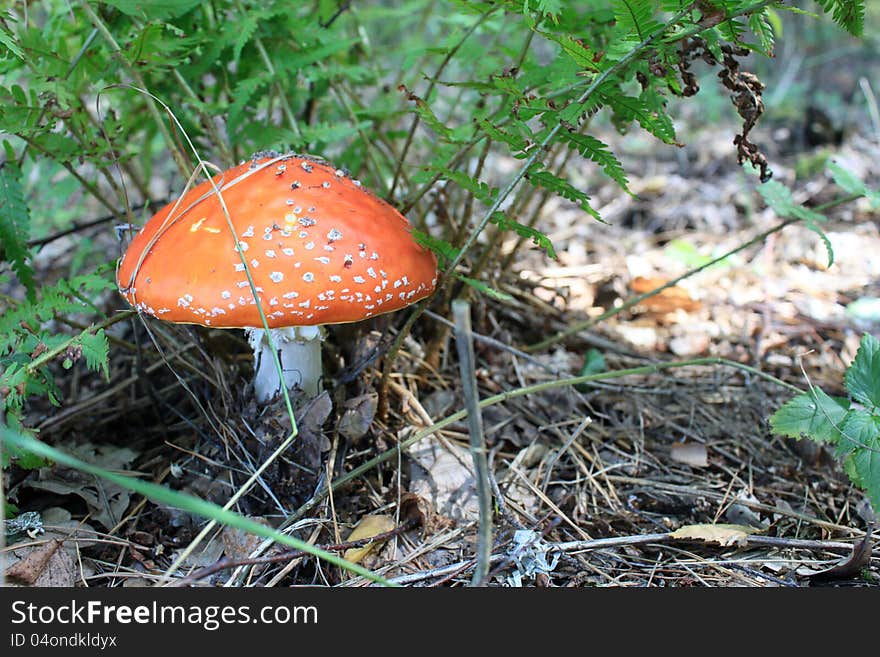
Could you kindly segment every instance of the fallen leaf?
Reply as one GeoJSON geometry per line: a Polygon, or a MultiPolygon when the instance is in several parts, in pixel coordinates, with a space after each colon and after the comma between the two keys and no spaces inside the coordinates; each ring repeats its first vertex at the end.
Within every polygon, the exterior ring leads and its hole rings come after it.
{"type": "MultiPolygon", "coordinates": [[[[36,489],[43,490],[62,495],[77,495],[85,501],[91,515],[91,519],[108,529],[114,527],[122,517],[129,504],[130,494],[128,490],[115,484],[89,474],[57,464],[48,467],[40,468],[35,478],[28,479],[24,485],[36,489]]],[[[97,445],[89,443],[62,446],[63,450],[84,461],[111,471],[124,471],[139,453],[128,448],[111,445],[97,445]]]]}
{"type": "Polygon", "coordinates": [[[76,565],[74,560],[68,552],[62,548],[63,543],[59,540],[52,540],[39,545],[22,548],[14,551],[14,556],[19,557],[18,561],[7,568],[5,575],[11,582],[21,585],[40,587],[71,587],[75,585],[76,579],[76,565]]]}
{"type": "Polygon", "coordinates": [[[695,524],[682,527],[670,534],[670,538],[682,540],[698,540],[718,544],[724,547],[741,544],[747,536],[756,532],[755,528],[741,525],[721,524],[695,524]]]}
{"type": "MultiPolygon", "coordinates": [[[[393,517],[386,515],[377,514],[365,516],[348,536],[347,541],[350,542],[368,538],[393,530],[395,525],[393,517]]],[[[372,542],[357,548],[351,548],[345,551],[343,558],[353,563],[359,563],[369,554],[383,544],[384,540],[372,542]]]]}
{"type": "MultiPolygon", "coordinates": [[[[639,305],[645,308],[648,312],[656,314],[668,314],[680,309],[689,312],[699,309],[702,304],[698,301],[694,300],[684,288],[676,285],[665,289],[655,295],[640,302],[639,305]]],[[[658,277],[637,276],[630,282],[630,288],[637,294],[643,294],[651,291],[666,284],[668,280],[658,277]]]]}
{"type": "MultiPolygon", "coordinates": [[[[264,540],[263,538],[234,527],[226,526],[222,532],[222,538],[225,556],[234,560],[239,560],[249,558],[254,551],[264,540]]],[[[259,517],[251,517],[250,519],[269,528],[269,523],[265,518],[259,517]]]]}
{"type": "Polygon", "coordinates": [[[365,435],[372,424],[377,408],[378,394],[372,393],[353,398],[345,402],[344,409],[337,426],[338,432],[350,441],[356,441],[365,435]]]}
{"type": "Polygon", "coordinates": [[[678,443],[671,446],[670,451],[670,458],[675,461],[694,467],[708,467],[708,458],[706,446],[701,443],[678,443]]]}
{"type": "Polygon", "coordinates": [[[438,441],[434,436],[427,436],[410,447],[411,467],[410,491],[429,501],[435,510],[440,514],[456,521],[471,521],[479,518],[479,506],[476,494],[476,487],[472,467],[472,458],[468,450],[451,443],[438,441]]]}

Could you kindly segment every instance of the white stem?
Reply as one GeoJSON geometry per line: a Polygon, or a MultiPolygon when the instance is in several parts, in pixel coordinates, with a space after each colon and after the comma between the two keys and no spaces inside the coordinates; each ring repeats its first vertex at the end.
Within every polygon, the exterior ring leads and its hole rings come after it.
{"type": "Polygon", "coordinates": [[[255,395],[258,403],[265,403],[280,393],[282,384],[289,389],[297,387],[309,397],[317,396],[321,389],[320,382],[322,374],[321,353],[321,328],[314,326],[275,329],[271,330],[271,344],[264,330],[252,328],[246,329],[248,340],[254,350],[255,364],[255,395]],[[283,378],[279,378],[272,352],[272,344],[277,351],[281,364],[283,378]]]}

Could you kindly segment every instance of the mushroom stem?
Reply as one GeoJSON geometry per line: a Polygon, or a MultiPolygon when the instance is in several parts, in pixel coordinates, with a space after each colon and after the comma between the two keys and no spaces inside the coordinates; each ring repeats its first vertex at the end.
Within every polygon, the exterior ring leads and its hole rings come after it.
{"type": "Polygon", "coordinates": [[[248,340],[254,351],[255,363],[255,376],[254,380],[255,394],[258,403],[265,403],[280,393],[282,384],[289,389],[297,387],[310,398],[319,395],[322,372],[321,355],[321,332],[318,326],[304,326],[274,329],[270,329],[271,342],[263,329],[252,328],[246,329],[248,340]],[[272,353],[272,344],[278,352],[283,375],[280,380],[272,353]]]}

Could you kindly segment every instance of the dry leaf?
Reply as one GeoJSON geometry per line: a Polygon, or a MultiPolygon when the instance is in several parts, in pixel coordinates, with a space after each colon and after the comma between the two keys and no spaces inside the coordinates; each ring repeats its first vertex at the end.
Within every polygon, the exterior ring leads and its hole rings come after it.
{"type": "MultiPolygon", "coordinates": [[[[640,302],[639,305],[643,307],[649,312],[657,314],[664,314],[671,313],[677,310],[682,310],[689,312],[699,309],[701,305],[699,301],[694,300],[684,288],[676,285],[665,289],[655,295],[640,302]]],[[[669,281],[659,277],[652,277],[636,276],[629,285],[635,294],[644,294],[664,285],[669,281]]]]}
{"type": "Polygon", "coordinates": [[[67,550],[62,549],[63,542],[59,540],[52,540],[40,545],[26,547],[14,551],[14,556],[21,558],[6,570],[5,576],[13,583],[29,586],[42,587],[74,587],[76,580],[76,563],[67,550]]]}
{"type": "MultiPolygon", "coordinates": [[[[227,526],[222,530],[222,538],[225,556],[234,560],[248,559],[254,551],[265,539],[238,528],[227,526]]],[[[250,519],[266,527],[270,527],[269,522],[265,518],[259,517],[250,517],[250,519]]]]}
{"type": "Polygon", "coordinates": [[[708,467],[707,449],[702,443],[676,443],[670,449],[670,458],[675,461],[694,467],[708,467]]]}
{"type": "MultiPolygon", "coordinates": [[[[129,504],[130,498],[129,491],[113,483],[59,464],[38,469],[36,478],[29,479],[24,485],[33,488],[47,491],[61,495],[77,495],[85,501],[91,514],[91,519],[109,529],[116,525],[122,517],[129,504]]],[[[111,445],[97,445],[89,443],[62,446],[62,450],[87,462],[111,471],[124,471],[139,453],[128,448],[111,445]]]]}
{"type": "Polygon", "coordinates": [[[685,540],[698,540],[718,544],[724,547],[741,544],[747,536],[756,532],[755,528],[741,525],[721,524],[697,524],[684,526],[673,532],[669,536],[674,539],[685,540]]]}
{"type": "Polygon", "coordinates": [[[378,394],[372,393],[353,398],[345,402],[344,409],[337,426],[339,433],[351,441],[356,441],[366,434],[371,425],[377,409],[378,394]]]}
{"type": "Polygon", "coordinates": [[[427,436],[410,447],[411,464],[411,474],[410,491],[429,501],[438,513],[457,521],[471,521],[479,518],[479,508],[476,492],[476,486],[472,468],[472,458],[468,450],[451,443],[442,443],[432,436],[427,436]]]}
{"type": "MultiPolygon", "coordinates": [[[[390,531],[395,528],[393,517],[386,515],[368,515],[363,518],[348,536],[347,541],[349,542],[369,538],[390,531]]],[[[353,563],[360,563],[365,557],[384,543],[384,540],[369,543],[359,548],[351,548],[345,551],[343,558],[353,563]]]]}

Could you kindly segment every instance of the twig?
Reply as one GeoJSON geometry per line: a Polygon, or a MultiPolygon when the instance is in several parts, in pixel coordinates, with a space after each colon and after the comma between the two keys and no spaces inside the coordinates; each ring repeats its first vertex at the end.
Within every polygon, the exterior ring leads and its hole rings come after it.
{"type": "Polygon", "coordinates": [[[458,299],[451,304],[455,321],[455,335],[459,361],[462,389],[468,414],[469,438],[470,449],[473,460],[479,508],[479,527],[477,545],[477,563],[472,580],[472,586],[484,586],[489,570],[489,560],[492,549],[492,494],[490,486],[485,441],[483,432],[482,417],[479,406],[479,394],[475,373],[475,357],[473,347],[469,302],[458,299]]]}

